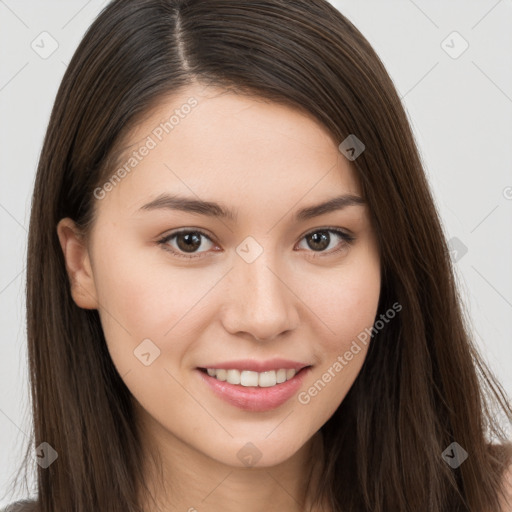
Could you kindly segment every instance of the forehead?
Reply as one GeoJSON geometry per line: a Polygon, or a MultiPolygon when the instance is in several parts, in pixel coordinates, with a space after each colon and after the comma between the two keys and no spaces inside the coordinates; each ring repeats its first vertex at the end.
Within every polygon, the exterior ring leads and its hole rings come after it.
{"type": "Polygon", "coordinates": [[[339,193],[360,194],[358,181],[349,161],[339,152],[337,144],[325,128],[312,116],[295,108],[256,97],[241,95],[218,88],[193,85],[161,100],[126,138],[123,144],[124,151],[113,174],[124,168],[123,176],[108,194],[110,203],[134,209],[163,192],[192,194],[203,199],[219,199],[226,203],[260,207],[277,200],[289,206],[303,198],[309,202],[339,193]]]}

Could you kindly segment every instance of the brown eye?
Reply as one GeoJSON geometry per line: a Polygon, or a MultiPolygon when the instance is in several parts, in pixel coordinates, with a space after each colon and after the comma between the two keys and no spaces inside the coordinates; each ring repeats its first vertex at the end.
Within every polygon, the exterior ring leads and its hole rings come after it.
{"type": "Polygon", "coordinates": [[[210,237],[201,231],[195,230],[184,230],[170,234],[159,241],[159,243],[167,250],[178,256],[189,258],[199,257],[213,247],[213,243],[210,238],[210,237]],[[205,243],[203,239],[207,239],[206,248],[204,248],[205,243]],[[198,251],[201,247],[206,250],[198,251]],[[209,243],[211,247],[207,247],[209,243]]]}
{"type": "Polygon", "coordinates": [[[197,233],[194,232],[190,233],[180,233],[175,236],[178,248],[185,252],[193,252],[197,250],[201,245],[201,235],[197,233]]]}
{"type": "Polygon", "coordinates": [[[316,251],[323,251],[329,246],[330,242],[330,234],[326,231],[319,231],[308,235],[305,237],[310,248],[316,251]]]}
{"type": "Polygon", "coordinates": [[[309,252],[324,253],[327,255],[332,254],[347,247],[355,238],[338,229],[320,229],[309,233],[303,237],[307,245],[306,248],[312,250],[309,252]]]}

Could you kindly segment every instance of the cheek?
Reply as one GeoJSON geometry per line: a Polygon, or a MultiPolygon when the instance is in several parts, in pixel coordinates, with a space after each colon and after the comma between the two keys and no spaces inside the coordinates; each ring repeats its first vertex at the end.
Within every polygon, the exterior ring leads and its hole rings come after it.
{"type": "Polygon", "coordinates": [[[304,293],[308,293],[307,298],[308,304],[321,320],[317,325],[322,335],[317,335],[317,347],[316,354],[318,363],[317,370],[305,384],[303,392],[297,398],[301,405],[314,407],[322,421],[326,421],[334,412],[348,392],[359,373],[366,357],[377,312],[381,285],[380,262],[374,246],[364,245],[336,269],[329,269],[329,276],[316,279],[316,289],[312,281],[304,286],[304,293]]]}
{"type": "Polygon", "coordinates": [[[319,320],[319,327],[323,333],[323,349],[328,352],[341,350],[366,328],[371,328],[377,313],[381,285],[380,266],[378,259],[371,252],[363,252],[361,256],[353,257],[335,269],[331,268],[325,275],[316,275],[314,279],[310,276],[301,284],[303,300],[319,320]]]}
{"type": "Polygon", "coordinates": [[[207,274],[202,275],[200,271],[196,271],[192,280],[190,273],[166,263],[164,250],[157,247],[147,247],[142,250],[140,246],[129,247],[129,243],[124,242],[125,251],[110,251],[108,258],[102,256],[98,258],[99,264],[95,270],[96,287],[100,304],[129,330],[147,336],[151,334],[161,338],[177,322],[199,302],[201,298],[215,282],[212,277],[207,274]]]}
{"type": "MultiPolygon", "coordinates": [[[[341,403],[357,377],[366,358],[379,301],[381,280],[379,259],[372,246],[371,250],[362,250],[331,275],[331,279],[317,282],[325,284],[316,288],[321,292],[316,294],[315,311],[321,312],[321,319],[330,329],[322,328],[322,332],[327,333],[318,338],[319,346],[317,352],[318,363],[317,371],[305,382],[303,390],[297,397],[298,402],[308,411],[314,410],[321,425],[332,415],[341,403]]],[[[310,292],[309,299],[314,302],[315,295],[310,292]]]]}
{"type": "Polygon", "coordinates": [[[328,307],[321,310],[325,315],[322,319],[330,330],[322,329],[325,334],[317,339],[316,357],[318,362],[316,370],[305,382],[301,392],[297,396],[297,401],[305,411],[313,412],[320,426],[327,421],[339,406],[354,383],[364,363],[371,340],[371,331],[377,311],[380,288],[379,273],[368,272],[363,278],[358,274],[342,278],[346,287],[333,286],[330,296],[331,300],[328,307]]]}

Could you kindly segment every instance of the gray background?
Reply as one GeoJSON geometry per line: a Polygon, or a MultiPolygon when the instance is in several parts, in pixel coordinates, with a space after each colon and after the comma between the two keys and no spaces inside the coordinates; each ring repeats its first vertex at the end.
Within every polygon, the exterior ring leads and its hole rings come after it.
{"type": "MultiPolygon", "coordinates": [[[[507,390],[512,395],[512,313],[512,59],[512,0],[420,0],[332,0],[334,4],[363,32],[384,62],[399,92],[411,122],[446,231],[453,247],[458,279],[477,342],[487,361],[507,390]]],[[[84,32],[104,5],[106,0],[72,1],[0,0],[0,221],[2,240],[0,256],[0,310],[2,331],[0,354],[0,507],[13,499],[5,493],[20,459],[30,421],[27,375],[24,296],[26,245],[30,200],[38,157],[54,97],[66,67],[84,32]],[[53,44],[59,47],[48,57],[53,44]]]]}

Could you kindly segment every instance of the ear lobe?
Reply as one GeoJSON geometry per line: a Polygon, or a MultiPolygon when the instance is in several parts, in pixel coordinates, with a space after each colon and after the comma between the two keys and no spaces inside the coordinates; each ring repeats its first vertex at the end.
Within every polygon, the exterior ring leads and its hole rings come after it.
{"type": "Polygon", "coordinates": [[[66,266],[66,270],[70,281],[71,293],[73,299],[77,306],[86,309],[97,309],[97,297],[92,268],[87,246],[79,230],[73,220],[69,218],[65,218],[60,220],[57,226],[57,232],[64,257],[66,266]]]}

